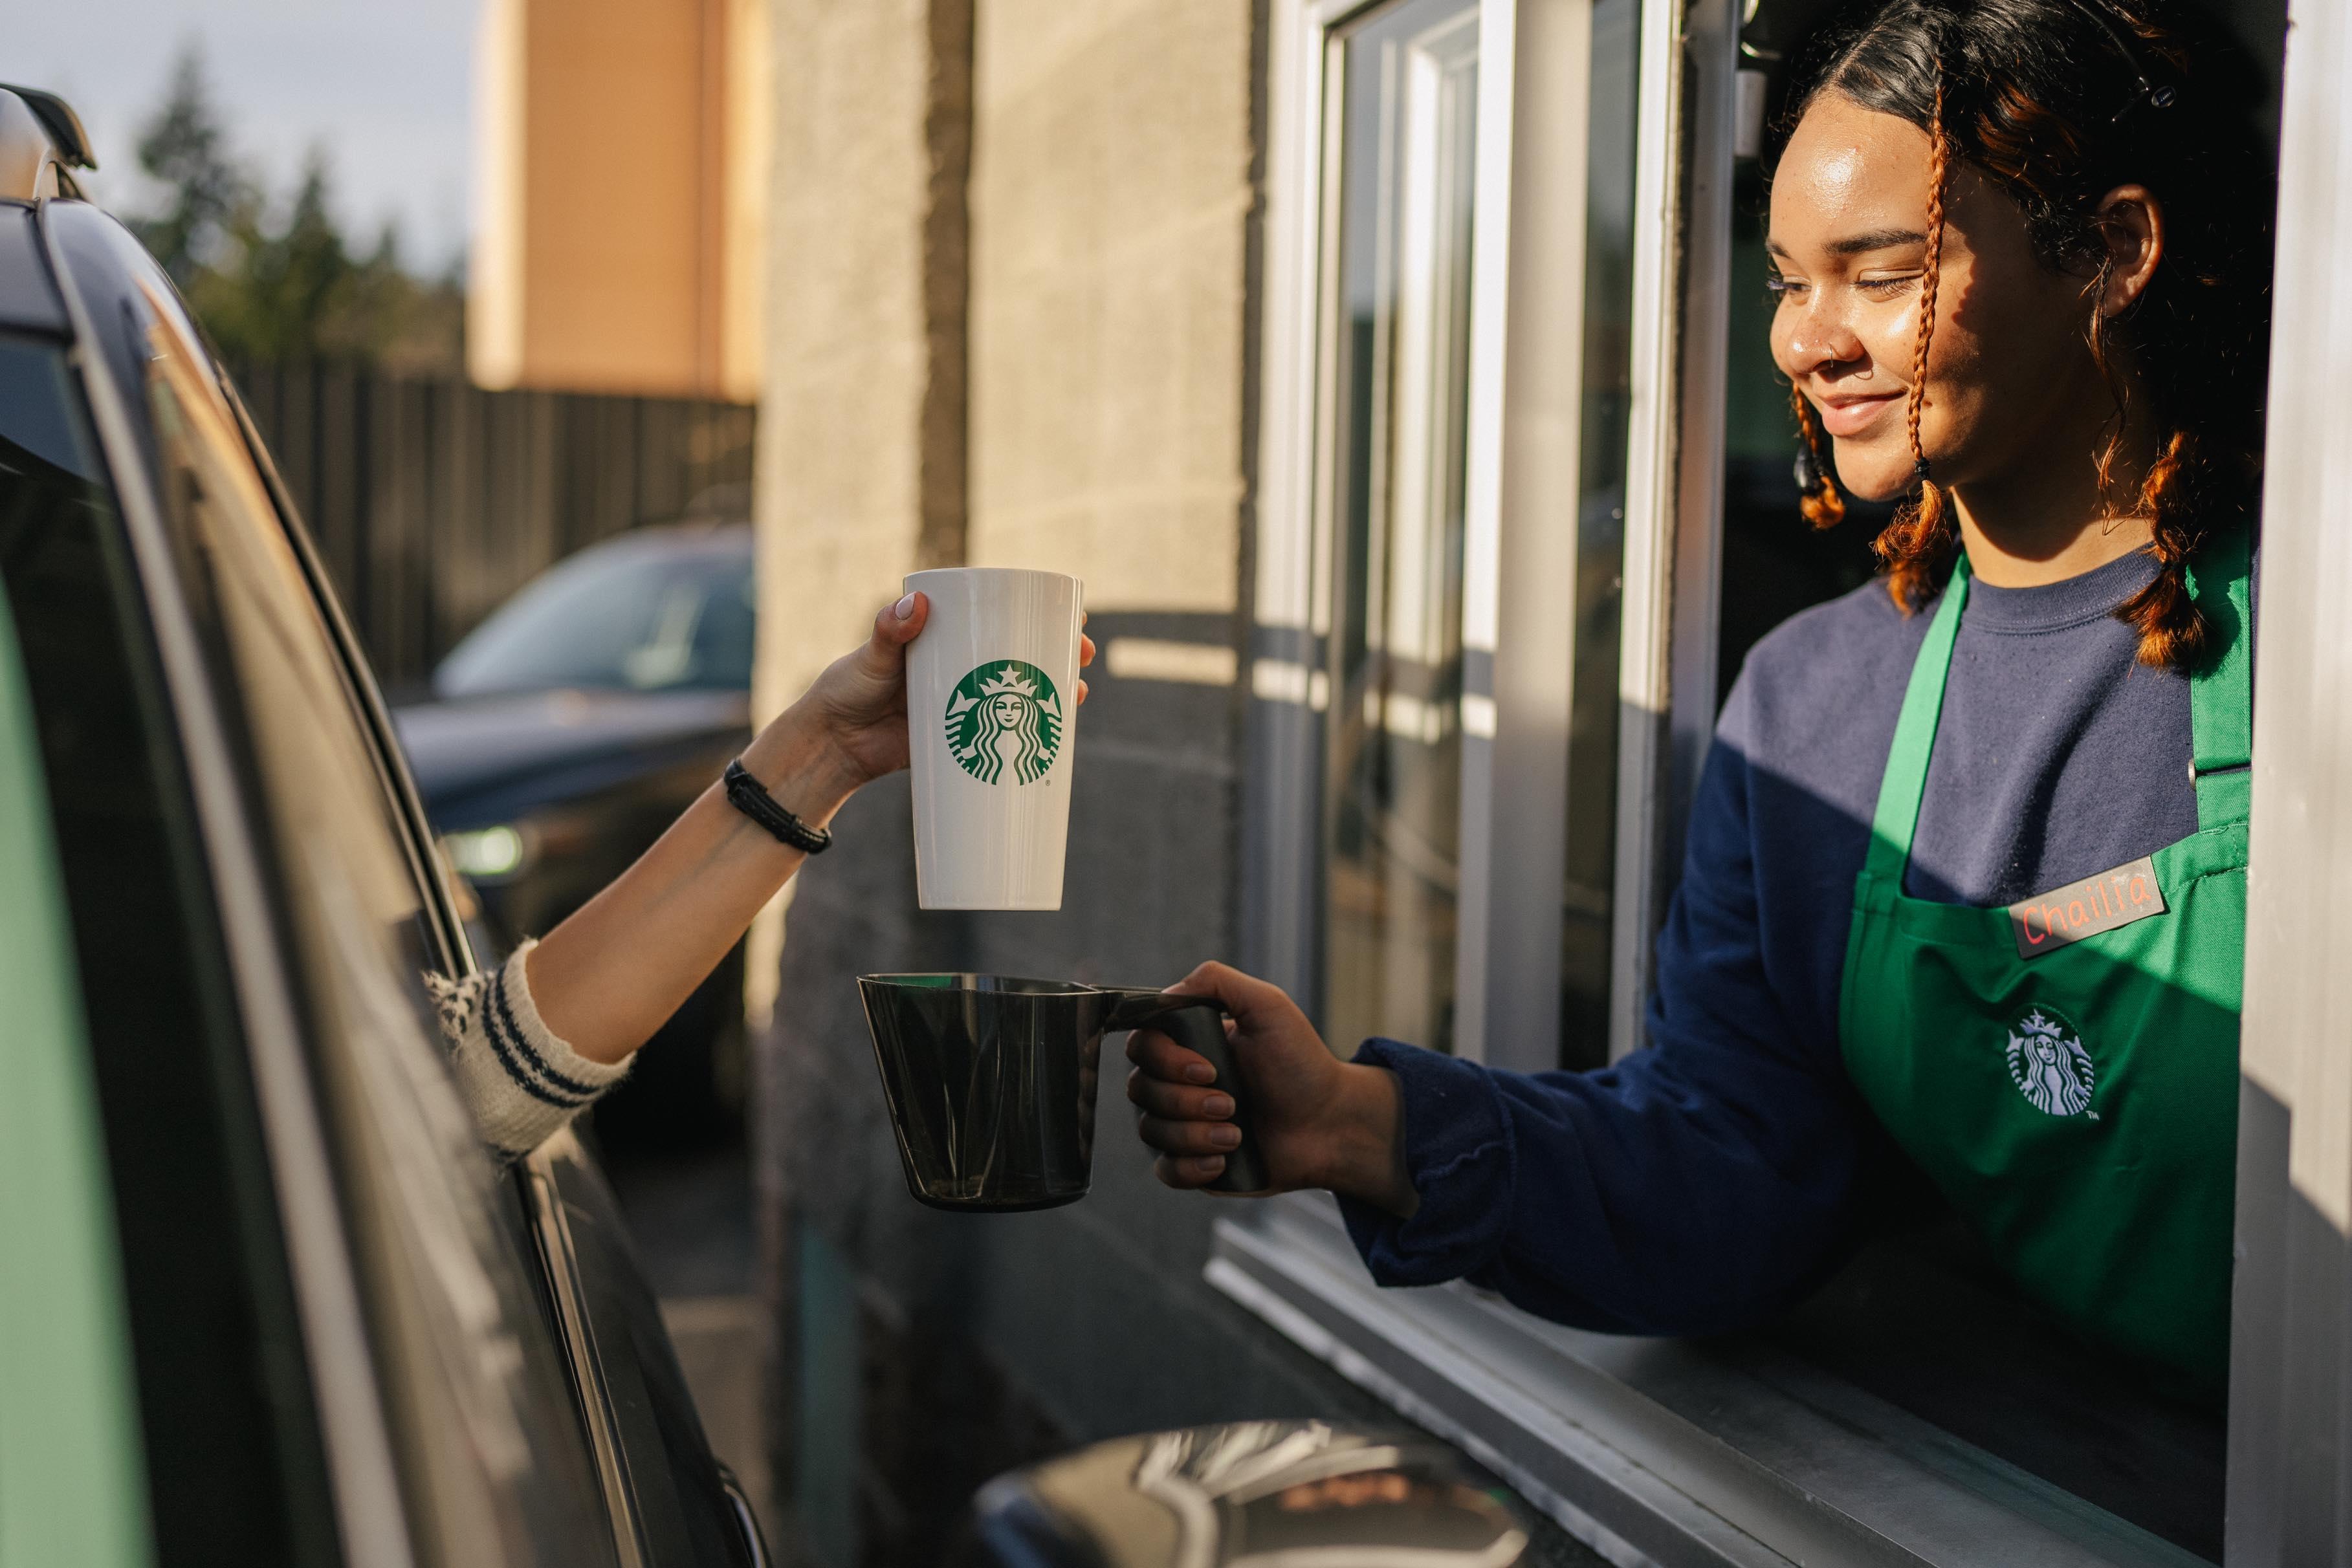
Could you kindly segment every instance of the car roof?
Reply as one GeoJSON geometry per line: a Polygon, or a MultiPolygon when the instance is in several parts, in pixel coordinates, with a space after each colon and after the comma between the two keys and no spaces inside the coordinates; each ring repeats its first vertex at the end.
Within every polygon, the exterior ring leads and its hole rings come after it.
{"type": "Polygon", "coordinates": [[[68,331],[68,319],[45,258],[33,206],[0,200],[0,328],[61,335],[68,331]]]}

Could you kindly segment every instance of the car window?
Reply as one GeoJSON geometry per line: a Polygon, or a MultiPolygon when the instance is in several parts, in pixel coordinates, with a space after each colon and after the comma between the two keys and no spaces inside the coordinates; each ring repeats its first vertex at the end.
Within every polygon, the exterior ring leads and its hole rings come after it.
{"type": "Polygon", "coordinates": [[[565,688],[651,691],[673,689],[749,689],[755,620],[751,544],[656,535],[621,540],[583,552],[540,575],[461,642],[436,672],[435,691],[444,697],[565,688]]]}
{"type": "Polygon", "coordinates": [[[404,1480],[427,1556],[451,1565],[592,1562],[610,1557],[609,1539],[581,1532],[601,1510],[564,1374],[535,1296],[535,1273],[501,1213],[514,1194],[492,1166],[451,1082],[422,977],[434,946],[399,825],[316,601],[204,352],[163,276],[133,248],[115,258],[137,281],[122,304],[142,344],[136,398],[152,433],[155,481],[188,597],[208,643],[231,729],[249,765],[344,1189],[340,1197],[357,1241],[382,1379],[394,1407],[404,1480]]]}
{"type": "Polygon", "coordinates": [[[0,568],[31,697],[77,966],[119,1237],[157,1563],[274,1564],[331,1560],[335,1540],[319,1429],[305,1391],[309,1375],[216,917],[134,580],[121,549],[119,517],[60,348],[0,339],[0,568]]]}

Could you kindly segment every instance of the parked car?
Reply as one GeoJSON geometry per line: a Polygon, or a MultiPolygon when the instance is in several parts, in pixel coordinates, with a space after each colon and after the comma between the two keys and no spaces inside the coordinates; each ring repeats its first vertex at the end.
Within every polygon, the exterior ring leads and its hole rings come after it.
{"type": "MultiPolygon", "coordinates": [[[[431,700],[400,707],[394,716],[429,819],[451,861],[478,895],[485,927],[499,950],[550,929],[630,864],[721,771],[750,738],[748,710],[755,620],[751,529],[748,525],[646,528],[577,552],[533,579],[465,638],[435,670],[431,700]]],[[[610,1145],[699,1144],[737,1121],[744,1056],[740,946],[641,1054],[629,1080],[597,1108],[597,1124],[610,1145]]]]}
{"type": "Polygon", "coordinates": [[[0,1568],[143,1564],[751,1565],[763,1560],[748,1506],[712,1456],[657,1310],[596,1163],[567,1134],[509,1170],[493,1165],[451,1082],[423,975],[469,973],[476,958],[374,683],[243,409],[163,273],[119,223],[72,195],[70,167],[89,161],[63,106],[0,89],[0,992],[7,1090],[0,1112],[0,1568]]]}

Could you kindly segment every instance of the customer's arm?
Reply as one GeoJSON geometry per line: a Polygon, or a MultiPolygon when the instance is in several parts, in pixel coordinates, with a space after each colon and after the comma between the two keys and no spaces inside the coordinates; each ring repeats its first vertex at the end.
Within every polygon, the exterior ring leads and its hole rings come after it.
{"type": "MultiPolygon", "coordinates": [[[[528,1151],[621,1078],[631,1057],[709,976],[804,858],[735,809],[716,779],[649,850],[602,892],[537,942],[525,942],[499,969],[436,988],[460,1088],[489,1141],[509,1155],[528,1151]]],[[[914,592],[880,611],[867,643],[833,663],[800,698],[764,728],[741,755],[745,768],[782,806],[812,826],[824,827],[856,789],[908,765],[904,651],[927,623],[928,600],[914,592]]],[[[1093,658],[1092,640],[1081,639],[1081,664],[1093,658]]]]}
{"type": "MultiPolygon", "coordinates": [[[[639,1048],[710,973],[804,859],[735,809],[716,780],[630,869],[540,941],[529,957],[530,989],[549,1029],[589,1061],[617,1063],[639,1048]]],[[[823,827],[860,786],[908,765],[904,676],[905,649],[919,633],[928,618],[928,600],[916,592],[880,611],[867,643],[834,662],[797,701],[763,729],[742,756],[745,768],[780,804],[812,826],[823,827]]],[[[1082,664],[1093,655],[1090,640],[1082,645],[1082,664]]]]}

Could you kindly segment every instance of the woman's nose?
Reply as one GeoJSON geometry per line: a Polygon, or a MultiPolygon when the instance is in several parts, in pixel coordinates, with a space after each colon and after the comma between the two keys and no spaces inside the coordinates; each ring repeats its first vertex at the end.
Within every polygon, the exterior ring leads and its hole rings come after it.
{"type": "Polygon", "coordinates": [[[1793,379],[1800,379],[1825,369],[1862,359],[1864,350],[1857,336],[1846,325],[1825,313],[1819,299],[1812,299],[1792,311],[1784,309],[1780,331],[1777,333],[1780,370],[1793,379]]]}

